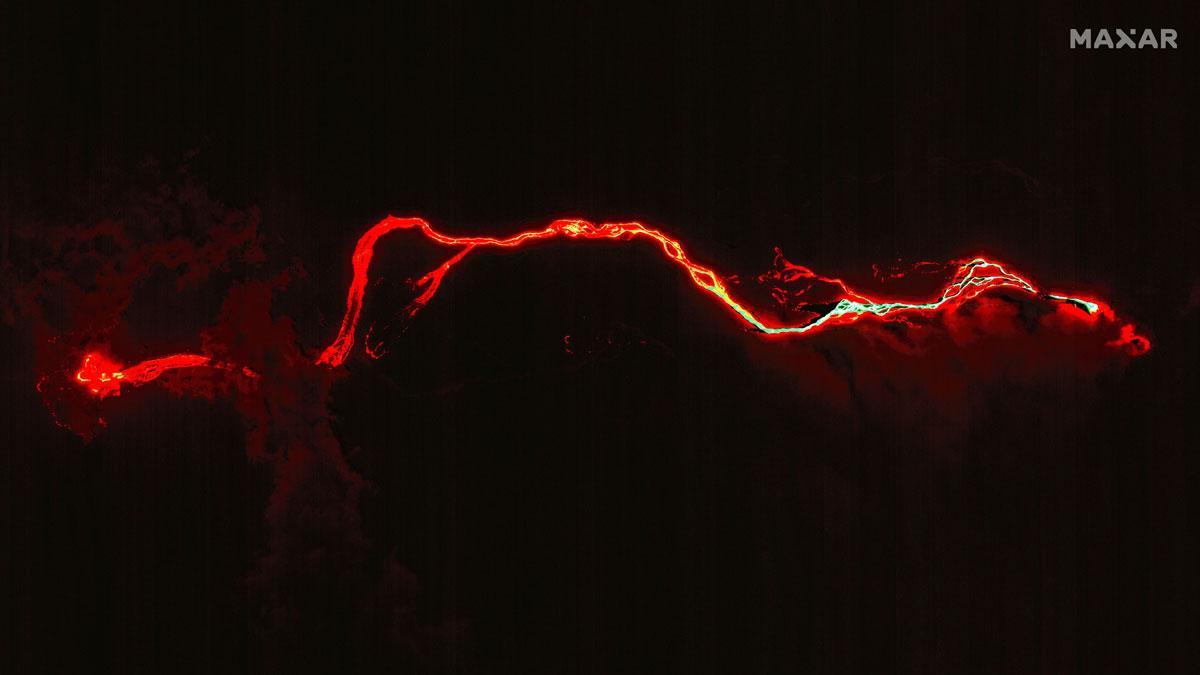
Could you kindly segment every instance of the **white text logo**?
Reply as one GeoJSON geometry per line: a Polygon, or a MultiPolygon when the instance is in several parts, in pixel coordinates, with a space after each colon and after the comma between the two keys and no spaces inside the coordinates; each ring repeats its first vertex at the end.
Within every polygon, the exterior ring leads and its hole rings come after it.
{"type": "Polygon", "coordinates": [[[1070,32],[1070,48],[1101,49],[1177,49],[1177,31],[1173,29],[1112,29],[1085,29],[1081,30],[1072,28],[1070,32]]]}

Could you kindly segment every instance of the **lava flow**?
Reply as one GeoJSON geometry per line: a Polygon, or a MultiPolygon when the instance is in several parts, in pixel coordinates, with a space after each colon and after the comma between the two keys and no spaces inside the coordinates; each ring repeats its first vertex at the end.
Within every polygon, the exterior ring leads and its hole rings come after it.
{"type": "MultiPolygon", "coordinates": [[[[789,264],[789,273],[832,285],[841,291],[841,297],[825,311],[813,311],[811,318],[800,323],[774,325],[731,295],[728,288],[716,272],[691,260],[679,242],[656,230],[637,222],[594,224],[581,220],[557,220],[542,229],[525,231],[505,238],[448,236],[435,230],[424,219],[388,217],[374,226],[360,238],[352,257],[353,277],[339,334],[318,359],[319,364],[336,367],[345,361],[354,343],[375,246],[381,237],[395,230],[417,230],[432,242],[449,247],[461,247],[457,254],[416,282],[422,292],[405,311],[411,316],[428,303],[451,268],[477,247],[515,248],[534,241],[562,237],[583,240],[618,240],[649,239],[659,244],[666,258],[684,269],[696,287],[714,297],[752,329],[767,335],[805,334],[826,326],[852,323],[865,316],[881,317],[900,312],[937,312],[948,303],[966,301],[989,289],[1011,288],[1050,300],[1068,303],[1091,315],[1103,314],[1113,319],[1112,311],[1098,301],[1041,292],[1028,280],[1008,270],[1000,264],[980,257],[959,263],[954,276],[937,297],[923,301],[888,301],[874,300],[850,288],[839,279],[822,277],[803,267],[789,264]]],[[[1148,340],[1135,334],[1129,327],[1128,342],[1131,352],[1142,353],[1149,348],[1148,340]]]]}
{"type": "Polygon", "coordinates": [[[232,365],[216,361],[210,357],[196,354],[175,354],[148,360],[126,368],[96,351],[85,355],[81,368],[75,374],[76,381],[88,389],[91,393],[100,398],[120,394],[120,388],[122,384],[137,386],[153,380],[168,371],[177,369],[207,367],[228,370],[240,370],[243,376],[254,378],[258,375],[248,368],[238,368],[232,365]]]}
{"type": "MultiPolygon", "coordinates": [[[[358,241],[352,257],[353,276],[347,295],[345,312],[336,338],[318,357],[315,364],[332,368],[344,363],[354,346],[368,282],[368,276],[377,243],[386,234],[400,230],[415,230],[435,244],[458,250],[449,259],[414,282],[420,293],[403,311],[410,318],[431,301],[448,272],[474,250],[488,248],[513,249],[534,242],[551,239],[626,241],[645,239],[657,243],[666,259],[684,269],[694,286],[717,300],[749,329],[765,335],[804,335],[830,326],[851,324],[865,317],[884,317],[908,313],[933,314],[971,299],[991,289],[1011,289],[1046,301],[1067,304],[1085,315],[1118,322],[1113,310],[1098,300],[1042,291],[1030,281],[994,261],[979,257],[957,262],[953,276],[938,294],[926,300],[877,300],[853,289],[839,279],[823,277],[802,266],[787,263],[782,273],[786,281],[809,280],[832,287],[838,296],[831,302],[796,304],[805,319],[792,323],[776,323],[765,317],[765,313],[733,297],[725,281],[714,270],[692,261],[678,241],[638,222],[597,224],[575,219],[555,220],[542,229],[527,230],[507,237],[453,236],[438,232],[424,219],[388,217],[371,227],[358,241]]],[[[231,368],[199,354],[175,354],[124,368],[96,352],[87,354],[75,378],[98,398],[118,393],[123,384],[140,385],[172,369],[202,367],[231,368]]],[[[1107,344],[1135,356],[1146,352],[1151,344],[1129,324],[1122,324],[1117,338],[1107,344]]]]}

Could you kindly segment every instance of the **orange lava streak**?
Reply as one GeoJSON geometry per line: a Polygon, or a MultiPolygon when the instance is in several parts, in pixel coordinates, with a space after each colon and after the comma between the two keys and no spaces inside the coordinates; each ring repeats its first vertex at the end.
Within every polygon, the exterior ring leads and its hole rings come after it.
{"type": "MultiPolygon", "coordinates": [[[[417,281],[422,293],[407,310],[410,316],[428,303],[449,269],[471,251],[480,247],[514,248],[530,242],[561,237],[588,240],[630,240],[643,237],[658,243],[666,257],[686,271],[695,286],[713,296],[752,329],[768,335],[809,333],[824,326],[851,323],[867,315],[882,316],[900,312],[935,312],[947,303],[964,301],[992,288],[1012,288],[1050,300],[1069,303],[1089,314],[1102,314],[1114,319],[1110,309],[1093,300],[1041,293],[1030,281],[1008,270],[1001,264],[980,258],[962,262],[952,280],[935,299],[924,301],[877,301],[851,289],[843,281],[819,276],[806,268],[788,264],[787,274],[829,283],[841,289],[842,297],[826,312],[799,324],[773,325],[729,294],[729,290],[716,272],[691,260],[679,242],[656,230],[637,222],[596,224],[576,219],[555,220],[544,228],[526,231],[504,238],[451,236],[436,231],[424,219],[389,216],[372,227],[358,241],[352,258],[353,278],[347,295],[346,310],[337,336],[318,358],[317,363],[333,367],[345,362],[354,343],[375,246],[381,237],[396,230],[418,230],[429,240],[442,245],[463,247],[453,258],[417,281]]],[[[1124,343],[1133,353],[1142,353],[1149,348],[1149,341],[1135,334],[1130,326],[1126,332],[1132,337],[1124,343]]]]}
{"type": "Polygon", "coordinates": [[[75,375],[75,379],[100,398],[112,395],[119,395],[121,384],[139,385],[154,379],[168,370],[183,368],[206,366],[212,362],[210,357],[193,354],[176,354],[145,361],[127,368],[99,353],[86,353],[80,369],[75,375]]]}
{"type": "Polygon", "coordinates": [[[207,356],[196,354],[175,354],[148,360],[129,367],[125,367],[97,352],[92,352],[85,355],[81,368],[75,373],[75,379],[82,385],[99,398],[120,394],[121,385],[137,386],[152,381],[167,371],[186,368],[207,367],[229,370],[238,370],[247,377],[257,377],[256,373],[247,368],[238,368],[229,364],[218,362],[207,356]]]}
{"type": "MultiPolygon", "coordinates": [[[[436,268],[414,282],[420,293],[405,311],[409,318],[431,301],[449,270],[477,248],[515,248],[531,242],[557,238],[584,240],[619,240],[648,239],[658,244],[666,258],[685,270],[696,287],[712,296],[750,328],[766,335],[788,335],[809,333],[828,326],[849,324],[869,315],[881,317],[900,312],[936,312],[948,303],[960,303],[993,288],[1015,289],[1047,300],[1069,304],[1085,314],[1117,321],[1114,312],[1100,301],[1042,292],[1029,281],[991,260],[976,258],[960,262],[953,277],[936,297],[922,301],[876,301],[853,289],[839,279],[821,277],[805,267],[785,263],[781,275],[782,280],[811,279],[833,285],[842,292],[839,300],[799,324],[774,325],[731,295],[723,280],[715,271],[691,260],[679,242],[638,222],[595,224],[579,219],[557,219],[541,229],[529,230],[506,237],[451,236],[436,231],[425,219],[388,217],[371,227],[358,241],[352,257],[353,277],[347,294],[346,309],[337,336],[315,362],[332,368],[344,363],[354,345],[376,244],[381,237],[396,230],[417,230],[431,242],[461,249],[436,268]]],[[[75,379],[99,398],[119,394],[122,384],[141,385],[172,369],[202,367],[239,371],[237,367],[199,354],[175,354],[124,367],[94,351],[86,355],[75,379]]],[[[1151,344],[1129,324],[1123,324],[1119,338],[1107,344],[1135,355],[1145,353],[1151,344]]],[[[251,369],[240,368],[245,376],[258,377],[251,369]]]]}

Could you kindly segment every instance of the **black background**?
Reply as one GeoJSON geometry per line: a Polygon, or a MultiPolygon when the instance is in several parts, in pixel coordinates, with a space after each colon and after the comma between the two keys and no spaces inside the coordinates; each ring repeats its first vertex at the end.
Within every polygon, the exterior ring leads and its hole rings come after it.
{"type": "MultiPolygon", "coordinates": [[[[477,672],[1180,672],[1197,662],[1196,397],[1197,310],[1196,11],[1190,3],[935,4],[773,3],[565,3],[484,9],[450,2],[392,3],[374,7],[258,5],[223,9],[200,3],[4,6],[0,17],[5,262],[11,222],[70,219],[116,177],[182,161],[225,204],[260,207],[272,247],[305,263],[296,327],[311,347],[334,333],[355,237],[384,214],[422,215],[448,231],[503,233],[561,216],[647,220],[681,237],[696,258],[744,275],[764,270],[774,245],[815,270],[868,278],[871,263],[947,259],[986,250],[1039,278],[1093,289],[1146,328],[1156,345],[1152,354],[1093,379],[1058,376],[1032,385],[993,383],[967,419],[906,421],[834,410],[790,381],[749,337],[645,247],[540,247],[465,264],[383,361],[354,360],[333,394],[334,425],[355,467],[375,486],[363,505],[364,530],[419,578],[422,621],[465,626],[460,637],[433,647],[421,670],[477,672]],[[1175,27],[1179,50],[1070,51],[1069,27],[1175,27]],[[595,359],[564,354],[563,335],[594,335],[595,359]]],[[[90,445],[55,427],[34,391],[27,335],[6,329],[4,645],[9,672],[234,672],[260,669],[241,581],[262,548],[268,477],[244,458],[240,420],[227,404],[168,397],[149,388],[123,398],[107,433],[90,445]]],[[[145,309],[164,350],[181,349],[212,314],[186,312],[162,297],[145,309]]],[[[390,667],[367,648],[350,654],[336,632],[300,648],[321,664],[378,673],[390,667]]],[[[194,303],[212,310],[224,289],[194,303]]]]}

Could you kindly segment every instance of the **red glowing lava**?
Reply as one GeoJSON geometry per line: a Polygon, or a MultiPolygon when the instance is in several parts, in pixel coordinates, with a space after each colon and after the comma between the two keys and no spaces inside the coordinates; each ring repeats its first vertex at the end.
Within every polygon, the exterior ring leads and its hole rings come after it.
{"type": "Polygon", "coordinates": [[[81,367],[75,374],[75,380],[99,398],[120,394],[120,387],[124,384],[136,386],[152,381],[164,373],[173,370],[188,368],[210,367],[225,370],[239,370],[245,376],[253,378],[257,376],[252,370],[214,361],[211,357],[197,354],[175,354],[148,360],[126,368],[98,352],[90,352],[85,355],[81,367]]]}
{"type": "MultiPolygon", "coordinates": [[[[727,286],[716,272],[691,260],[679,242],[660,231],[636,222],[595,224],[581,220],[557,220],[541,229],[524,231],[504,238],[451,236],[437,231],[424,219],[388,217],[378,223],[359,239],[352,258],[353,276],[347,297],[346,309],[338,335],[319,357],[318,364],[334,367],[344,362],[354,344],[375,245],[382,236],[397,230],[416,230],[436,244],[461,248],[452,258],[416,281],[422,294],[404,310],[410,317],[429,303],[448,271],[476,248],[515,248],[535,241],[557,238],[628,241],[641,238],[657,242],[666,258],[684,269],[696,287],[714,297],[750,328],[767,335],[805,334],[826,326],[850,324],[866,316],[884,316],[907,312],[936,313],[949,303],[962,303],[989,289],[1010,288],[1049,300],[1066,303],[1089,315],[1103,316],[1115,322],[1115,315],[1105,304],[1095,300],[1042,292],[1028,280],[1008,270],[1001,264],[980,257],[960,262],[951,280],[936,297],[928,300],[902,301],[874,300],[852,289],[840,279],[821,277],[807,268],[785,262],[782,281],[806,278],[827,284],[841,291],[835,301],[802,322],[784,325],[775,324],[731,295],[727,286]]],[[[1119,345],[1135,356],[1149,350],[1149,340],[1136,334],[1131,325],[1125,325],[1119,345]]]]}
{"type": "MultiPolygon", "coordinates": [[[[835,278],[821,277],[805,267],[784,262],[776,280],[785,283],[800,279],[817,281],[836,290],[833,301],[801,306],[806,318],[793,324],[778,324],[766,318],[764,313],[733,297],[722,278],[714,270],[692,261],[678,241],[638,222],[594,224],[583,220],[559,219],[540,229],[528,230],[507,237],[451,236],[438,232],[424,219],[388,217],[373,226],[359,239],[352,257],[353,276],[347,295],[345,312],[336,339],[315,359],[318,365],[335,368],[346,361],[355,342],[375,247],[381,237],[396,230],[415,230],[437,245],[458,249],[449,259],[414,282],[420,293],[403,311],[410,318],[431,301],[448,272],[474,250],[485,248],[511,249],[542,240],[555,239],[621,241],[644,239],[657,243],[666,259],[683,269],[695,287],[717,300],[750,329],[765,335],[802,335],[830,326],[851,324],[867,316],[883,317],[909,313],[932,314],[974,298],[991,289],[1010,289],[1063,305],[1094,319],[1101,317],[1116,324],[1116,314],[1102,301],[1040,291],[1033,283],[997,262],[980,257],[958,262],[952,277],[939,293],[930,299],[905,301],[873,299],[835,278]]],[[[86,355],[75,379],[97,397],[119,394],[122,384],[141,385],[172,369],[202,367],[233,368],[200,354],[177,354],[150,360],[125,368],[94,351],[86,355]]],[[[1120,326],[1119,337],[1107,345],[1133,356],[1147,352],[1151,343],[1127,323],[1120,326]]],[[[369,353],[376,354],[376,348],[368,346],[369,353]]]]}

